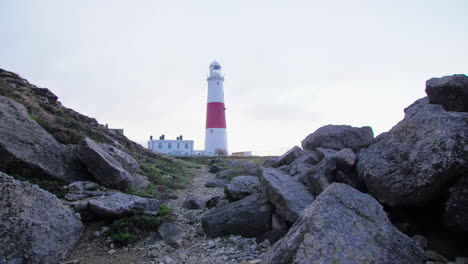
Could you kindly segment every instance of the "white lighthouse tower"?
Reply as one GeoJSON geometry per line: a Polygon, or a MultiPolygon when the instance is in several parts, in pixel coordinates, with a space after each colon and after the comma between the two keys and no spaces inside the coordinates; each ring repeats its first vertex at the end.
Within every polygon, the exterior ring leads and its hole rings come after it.
{"type": "Polygon", "coordinates": [[[208,83],[208,95],[207,114],[206,123],[205,146],[205,151],[206,155],[211,155],[228,154],[225,113],[224,94],[223,86],[224,78],[221,73],[221,65],[215,61],[209,67],[210,71],[207,79],[208,83]]]}

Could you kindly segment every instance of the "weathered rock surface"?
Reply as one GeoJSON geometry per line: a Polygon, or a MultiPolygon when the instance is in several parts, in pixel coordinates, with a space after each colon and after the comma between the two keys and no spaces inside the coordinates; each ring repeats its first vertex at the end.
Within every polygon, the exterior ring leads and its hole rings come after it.
{"type": "Polygon", "coordinates": [[[230,201],[224,196],[215,196],[207,200],[205,204],[208,209],[210,209],[216,207],[221,207],[226,205],[229,204],[230,201]]]}
{"type": "Polygon", "coordinates": [[[242,174],[247,175],[255,176],[259,176],[262,173],[261,168],[252,161],[244,161],[242,164],[242,174]]]}
{"type": "Polygon", "coordinates": [[[113,146],[106,144],[99,144],[100,147],[108,154],[112,157],[126,170],[130,173],[133,174],[140,173],[140,168],[137,161],[131,156],[125,152],[113,146]]]}
{"type": "Polygon", "coordinates": [[[182,245],[182,234],[179,227],[175,224],[173,223],[168,222],[161,224],[158,228],[158,232],[161,236],[162,239],[168,244],[175,248],[180,248],[182,245]]]}
{"type": "Polygon", "coordinates": [[[88,201],[88,210],[99,217],[110,219],[114,219],[121,218],[127,216],[139,214],[145,214],[156,215],[161,204],[159,200],[155,199],[144,198],[137,196],[117,192],[107,196],[97,198],[93,198],[88,201]]]}
{"type": "Polygon", "coordinates": [[[210,179],[205,185],[205,187],[212,188],[224,188],[229,182],[228,180],[224,179],[218,179],[214,178],[216,179],[210,179]]]}
{"type": "Polygon", "coordinates": [[[209,237],[213,237],[231,235],[240,235],[246,237],[257,237],[271,229],[271,217],[273,212],[273,208],[269,202],[262,199],[260,194],[253,194],[243,199],[229,204],[222,207],[211,210],[202,217],[202,226],[205,232],[209,237]]]}
{"type": "Polygon", "coordinates": [[[250,195],[261,191],[261,185],[258,177],[254,176],[237,176],[224,188],[224,192],[229,200],[236,201],[241,199],[250,195]]]}
{"type": "Polygon", "coordinates": [[[198,210],[202,208],[202,205],[199,199],[196,197],[192,195],[188,195],[185,200],[182,206],[187,209],[194,210],[198,210]]]}
{"type": "Polygon", "coordinates": [[[290,222],[295,222],[302,213],[304,209],[312,203],[314,199],[312,195],[306,190],[305,186],[297,182],[288,175],[276,169],[270,168],[264,168],[263,173],[260,179],[264,187],[264,194],[266,197],[275,207],[276,212],[284,219],[290,222]]]}
{"type": "Polygon", "coordinates": [[[405,110],[405,118],[388,132],[380,135],[370,147],[361,151],[359,155],[357,168],[359,175],[365,182],[369,192],[381,202],[392,206],[405,205],[421,205],[429,202],[439,196],[449,182],[455,180],[459,177],[468,173],[466,166],[468,154],[468,113],[460,112],[449,112],[444,110],[441,105],[429,104],[427,97],[417,101],[405,110]]]}
{"type": "Polygon", "coordinates": [[[344,264],[367,263],[392,264],[423,264],[423,251],[409,238],[400,232],[391,224],[382,207],[376,200],[369,195],[362,193],[344,184],[334,183],[324,192],[307,208],[303,215],[293,226],[284,238],[279,241],[268,251],[261,263],[276,264],[285,263],[340,263],[344,264]]]}
{"type": "Polygon", "coordinates": [[[304,171],[304,167],[311,167],[307,165],[314,165],[318,163],[321,159],[321,158],[317,152],[313,151],[304,150],[302,155],[295,159],[289,166],[289,171],[290,175],[294,175],[302,173],[304,171]]]}
{"type": "Polygon", "coordinates": [[[78,241],[84,228],[80,220],[77,219],[72,211],[64,207],[60,201],[53,195],[31,184],[15,180],[5,174],[0,172],[0,236],[1,240],[0,253],[0,263],[57,263],[64,259],[68,252],[78,241]]]}
{"type": "Polygon", "coordinates": [[[225,169],[221,167],[216,164],[214,164],[210,167],[209,172],[212,173],[217,173],[225,169]]]}
{"type": "Polygon", "coordinates": [[[450,194],[448,199],[445,204],[444,221],[445,227],[451,229],[455,231],[463,231],[468,232],[468,177],[463,177],[454,187],[450,188],[450,194]]]}
{"type": "Polygon", "coordinates": [[[72,175],[69,165],[72,161],[66,146],[59,143],[29,116],[26,109],[23,105],[0,95],[0,170],[4,171],[11,174],[20,175],[24,177],[29,178],[33,175],[38,178],[50,178],[70,182],[75,181],[80,179],[79,175],[72,175]]]}
{"type": "Polygon", "coordinates": [[[468,112],[468,76],[461,74],[457,74],[449,76],[445,76],[441,78],[432,78],[426,81],[426,92],[429,98],[430,103],[435,104],[439,104],[443,106],[445,110],[449,111],[468,112]]]}
{"type": "Polygon", "coordinates": [[[303,154],[303,152],[301,148],[297,146],[294,146],[294,147],[281,156],[276,160],[276,166],[279,167],[283,166],[284,165],[288,165],[303,154]]]}
{"type": "Polygon", "coordinates": [[[122,167],[118,161],[117,161],[110,155],[89,138],[85,138],[78,143],[75,148],[75,154],[79,159],[88,169],[91,174],[102,184],[108,187],[123,190],[131,186],[134,179],[132,175],[122,167]]]}
{"type": "Polygon", "coordinates": [[[338,150],[346,148],[350,148],[354,151],[358,151],[362,148],[368,147],[373,141],[373,133],[372,128],[367,126],[359,128],[346,125],[327,125],[318,129],[313,133],[307,136],[302,142],[302,148],[313,151],[320,147],[338,150]]]}

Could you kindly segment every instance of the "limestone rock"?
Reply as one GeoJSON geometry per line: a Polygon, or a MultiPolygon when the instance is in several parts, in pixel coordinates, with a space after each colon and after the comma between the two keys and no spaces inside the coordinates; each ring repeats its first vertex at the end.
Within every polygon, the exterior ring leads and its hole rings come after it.
{"type": "Polygon", "coordinates": [[[334,183],[319,196],[292,227],[284,238],[277,242],[266,254],[261,262],[266,264],[295,263],[299,264],[314,263],[339,263],[343,264],[368,263],[391,264],[422,264],[424,252],[409,238],[400,232],[392,225],[382,207],[376,200],[369,195],[361,193],[345,184],[334,183]]]}
{"type": "Polygon", "coordinates": [[[224,236],[232,234],[233,235],[240,235],[246,237],[256,237],[261,235],[271,229],[271,216],[273,212],[273,209],[270,203],[262,199],[260,194],[257,193],[235,202],[229,204],[222,207],[211,210],[202,217],[202,226],[206,234],[210,237],[224,236]]]}
{"type": "Polygon", "coordinates": [[[110,155],[96,144],[95,142],[88,138],[84,138],[75,146],[75,154],[79,159],[88,169],[94,177],[102,184],[108,187],[123,190],[127,188],[132,184],[133,176],[121,166],[119,162],[117,161],[110,155]]]}
{"type": "Polygon", "coordinates": [[[448,183],[467,173],[468,141],[468,113],[460,112],[446,112],[441,105],[429,104],[428,99],[424,98],[417,101],[405,110],[405,118],[389,131],[378,136],[375,143],[368,148],[361,150],[358,159],[357,169],[360,177],[364,180],[370,193],[381,202],[391,206],[408,205],[423,205],[438,197],[446,188],[448,183]]]}
{"type": "Polygon", "coordinates": [[[261,190],[261,185],[258,177],[254,176],[237,176],[224,188],[224,192],[226,196],[229,200],[236,201],[248,196],[261,190]]]}
{"type": "Polygon", "coordinates": [[[432,78],[426,81],[426,92],[429,98],[430,103],[435,104],[439,104],[443,106],[445,110],[449,111],[468,112],[468,76],[461,74],[457,74],[449,76],[445,76],[441,78],[432,78]]]}
{"type": "Polygon", "coordinates": [[[57,263],[63,260],[66,256],[68,252],[78,241],[84,228],[80,220],[77,219],[72,211],[64,207],[58,198],[36,186],[15,180],[5,174],[0,172],[0,236],[1,240],[0,253],[0,263],[57,263]]]}
{"type": "Polygon", "coordinates": [[[303,154],[303,152],[301,148],[297,146],[294,146],[294,147],[281,156],[276,160],[276,166],[279,167],[283,166],[284,165],[288,165],[303,154]]]}
{"type": "Polygon", "coordinates": [[[160,205],[160,201],[156,199],[144,198],[137,196],[117,192],[106,196],[97,198],[93,198],[88,201],[88,207],[91,212],[96,215],[103,218],[110,219],[114,219],[121,218],[127,216],[139,214],[145,214],[156,215],[158,211],[160,205]]]}
{"type": "Polygon", "coordinates": [[[125,152],[113,146],[106,144],[99,144],[100,147],[112,157],[117,161],[118,161],[121,166],[131,174],[136,174],[141,172],[140,168],[137,161],[131,156],[125,152]]]}
{"type": "Polygon", "coordinates": [[[373,141],[373,133],[372,128],[366,126],[361,128],[348,126],[349,125],[327,125],[318,129],[313,133],[307,136],[302,142],[302,148],[313,151],[320,147],[338,150],[346,148],[350,148],[354,151],[358,151],[362,148],[368,147],[373,141]]]}
{"type": "Polygon", "coordinates": [[[312,195],[308,193],[304,185],[295,181],[288,175],[276,169],[270,168],[264,168],[263,173],[260,179],[264,187],[264,195],[275,207],[276,212],[284,219],[290,222],[295,222],[302,213],[304,209],[312,203],[314,199],[312,195]]]}

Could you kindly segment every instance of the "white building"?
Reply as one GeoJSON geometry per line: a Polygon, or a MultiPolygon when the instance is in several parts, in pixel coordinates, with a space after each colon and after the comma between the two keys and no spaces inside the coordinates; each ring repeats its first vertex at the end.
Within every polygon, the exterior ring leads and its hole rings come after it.
{"type": "Polygon", "coordinates": [[[194,155],[194,140],[183,140],[182,136],[178,136],[176,140],[166,140],[163,134],[158,140],[154,140],[151,136],[148,142],[148,148],[153,151],[156,152],[168,155],[177,156],[189,156],[194,155]]]}

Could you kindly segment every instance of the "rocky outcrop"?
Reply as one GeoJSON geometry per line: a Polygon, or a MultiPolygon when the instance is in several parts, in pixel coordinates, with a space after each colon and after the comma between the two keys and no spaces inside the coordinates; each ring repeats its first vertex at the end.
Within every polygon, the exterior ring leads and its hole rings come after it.
{"type": "Polygon", "coordinates": [[[429,98],[430,103],[435,104],[439,104],[443,106],[445,110],[449,111],[468,112],[468,76],[461,74],[457,74],[450,76],[445,76],[441,78],[433,78],[426,81],[426,92],[429,98]]]}
{"type": "Polygon", "coordinates": [[[209,237],[213,237],[231,235],[240,235],[246,237],[257,237],[271,229],[271,220],[273,209],[269,202],[262,199],[261,195],[257,193],[249,196],[243,199],[212,210],[205,214],[202,218],[202,228],[209,237]]]}
{"type": "Polygon", "coordinates": [[[254,193],[261,191],[261,185],[258,177],[254,176],[237,176],[224,188],[224,192],[229,200],[236,201],[248,196],[254,193]]]}
{"type": "Polygon", "coordinates": [[[57,263],[64,259],[68,252],[78,241],[84,228],[80,220],[79,221],[72,211],[64,207],[60,201],[53,195],[31,184],[15,180],[5,174],[0,172],[0,235],[1,239],[0,254],[0,263],[57,263]]]}
{"type": "Polygon", "coordinates": [[[275,163],[277,167],[280,167],[284,165],[288,165],[303,154],[303,152],[301,148],[297,146],[294,146],[294,147],[281,156],[277,158],[276,162],[275,163]]]}
{"type": "Polygon", "coordinates": [[[341,263],[345,264],[366,263],[392,264],[423,263],[423,251],[409,238],[400,232],[391,224],[382,207],[375,199],[344,184],[334,183],[321,194],[304,213],[289,231],[286,236],[274,245],[266,254],[261,263],[269,264],[292,263],[302,264],[311,263],[341,263]]]}
{"type": "Polygon", "coordinates": [[[76,145],[74,152],[79,159],[87,168],[92,175],[102,184],[108,187],[123,190],[131,186],[132,182],[134,181],[134,177],[119,164],[114,158],[101,148],[95,142],[88,138],[85,138],[76,145]]]}
{"type": "Polygon", "coordinates": [[[99,144],[99,147],[112,157],[127,171],[132,174],[135,174],[140,173],[140,168],[137,161],[131,156],[125,152],[113,146],[106,144],[99,144]]]}
{"type": "Polygon", "coordinates": [[[405,118],[389,131],[378,136],[375,143],[360,152],[357,168],[360,176],[365,182],[369,192],[381,202],[392,206],[407,205],[423,205],[440,196],[449,183],[468,173],[467,169],[468,143],[468,113],[460,112],[446,112],[441,105],[429,104],[427,97],[417,101],[405,110],[405,118]]]}
{"type": "Polygon", "coordinates": [[[350,148],[354,151],[358,151],[362,148],[368,147],[373,141],[373,133],[372,128],[367,126],[359,128],[346,125],[327,125],[318,129],[313,133],[307,136],[302,142],[302,149],[313,151],[320,147],[329,149],[340,150],[346,148],[350,148]]]}
{"type": "Polygon", "coordinates": [[[160,201],[156,199],[144,198],[137,196],[117,192],[106,196],[96,198],[92,198],[85,202],[87,205],[87,209],[85,203],[85,208],[90,212],[95,215],[101,218],[110,219],[116,219],[128,216],[142,214],[156,215],[158,211],[160,205],[160,201]]]}
{"type": "Polygon", "coordinates": [[[303,184],[297,182],[288,175],[276,169],[270,168],[264,168],[263,173],[260,179],[265,188],[263,193],[268,200],[273,204],[277,213],[284,219],[290,222],[295,222],[302,213],[304,209],[312,203],[314,199],[312,195],[308,192],[303,184]]]}
{"type": "Polygon", "coordinates": [[[445,204],[444,217],[444,224],[446,228],[456,231],[461,231],[468,232],[468,177],[463,177],[457,184],[450,189],[449,193],[449,197],[445,204]]]}

